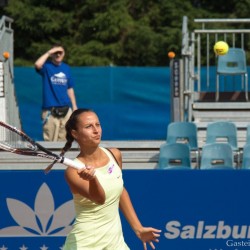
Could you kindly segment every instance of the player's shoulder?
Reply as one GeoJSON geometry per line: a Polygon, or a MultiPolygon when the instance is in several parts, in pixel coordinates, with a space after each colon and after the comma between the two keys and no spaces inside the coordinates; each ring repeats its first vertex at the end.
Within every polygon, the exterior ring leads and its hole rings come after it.
{"type": "Polygon", "coordinates": [[[121,168],[122,165],[122,155],[120,150],[116,148],[109,148],[107,149],[111,152],[117,163],[121,168]]]}
{"type": "Polygon", "coordinates": [[[65,169],[65,172],[64,170],[65,175],[69,175],[74,174],[77,172],[77,169],[69,166],[65,169]]]}
{"type": "Polygon", "coordinates": [[[73,183],[79,178],[78,171],[77,169],[69,166],[65,169],[64,173],[64,177],[68,183],[73,183]]]}
{"type": "Polygon", "coordinates": [[[113,154],[119,158],[121,157],[121,151],[117,148],[106,148],[113,153],[113,154]]]}

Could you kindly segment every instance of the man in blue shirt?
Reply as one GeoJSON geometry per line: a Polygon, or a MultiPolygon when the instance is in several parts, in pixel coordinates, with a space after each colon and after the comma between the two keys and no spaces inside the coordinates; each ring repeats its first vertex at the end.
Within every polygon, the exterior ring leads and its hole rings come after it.
{"type": "Polygon", "coordinates": [[[38,73],[42,76],[43,90],[42,109],[43,131],[43,137],[45,141],[61,141],[65,140],[66,133],[65,130],[65,124],[72,112],[72,109],[76,111],[77,107],[76,100],[74,90],[74,82],[72,78],[70,69],[69,65],[63,62],[65,51],[63,47],[59,45],[55,45],[49,50],[37,59],[35,63],[35,68],[38,73]],[[47,60],[50,58],[52,60],[47,60]]]}

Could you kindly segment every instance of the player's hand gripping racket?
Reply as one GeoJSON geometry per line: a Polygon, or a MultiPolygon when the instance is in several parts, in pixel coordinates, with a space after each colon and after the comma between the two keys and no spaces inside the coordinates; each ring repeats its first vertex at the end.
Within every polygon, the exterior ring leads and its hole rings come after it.
{"type": "Polygon", "coordinates": [[[35,156],[39,157],[46,158],[53,160],[54,162],[48,166],[45,170],[46,173],[48,173],[53,165],[53,163],[57,162],[74,168],[79,169],[85,168],[85,165],[71,160],[62,156],[56,154],[43,147],[43,146],[33,140],[23,132],[12,126],[0,121],[0,149],[13,153],[22,155],[35,156]]]}

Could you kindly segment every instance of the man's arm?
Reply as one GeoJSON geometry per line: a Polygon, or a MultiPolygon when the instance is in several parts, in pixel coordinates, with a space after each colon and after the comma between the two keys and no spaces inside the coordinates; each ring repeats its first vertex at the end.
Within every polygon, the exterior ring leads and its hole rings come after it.
{"type": "Polygon", "coordinates": [[[71,101],[73,111],[77,109],[76,99],[75,96],[74,89],[73,88],[69,88],[67,91],[69,97],[71,101]]]}
{"type": "Polygon", "coordinates": [[[41,56],[37,59],[34,65],[37,70],[40,70],[43,66],[46,61],[49,57],[51,55],[50,50],[48,51],[41,56]]]}
{"type": "Polygon", "coordinates": [[[58,47],[54,47],[49,50],[38,58],[34,64],[34,65],[37,70],[40,70],[43,66],[47,59],[53,54],[57,52],[64,52],[63,48],[60,46],[58,47]]]}

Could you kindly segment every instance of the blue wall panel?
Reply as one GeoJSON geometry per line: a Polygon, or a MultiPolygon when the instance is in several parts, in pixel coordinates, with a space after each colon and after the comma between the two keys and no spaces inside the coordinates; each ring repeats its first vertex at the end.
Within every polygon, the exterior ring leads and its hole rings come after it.
{"type": "MultiPolygon", "coordinates": [[[[168,67],[72,67],[72,74],[75,80],[75,90],[78,107],[94,109],[98,113],[103,129],[103,140],[151,140],[164,139],[166,136],[166,128],[170,118],[170,88],[169,83],[170,79],[168,67]]],[[[37,140],[42,140],[41,106],[42,98],[42,87],[41,78],[32,67],[15,67],[15,85],[17,97],[23,129],[28,134],[33,138],[37,140]]]]}

